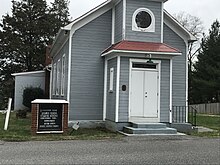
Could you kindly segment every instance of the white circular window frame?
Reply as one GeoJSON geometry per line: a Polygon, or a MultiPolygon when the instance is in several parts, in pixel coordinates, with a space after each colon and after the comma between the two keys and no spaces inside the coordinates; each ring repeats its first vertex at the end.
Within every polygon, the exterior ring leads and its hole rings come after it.
{"type": "Polygon", "coordinates": [[[132,30],[134,31],[149,32],[155,32],[155,17],[152,11],[146,8],[140,8],[136,10],[133,15],[132,20],[132,30]],[[152,21],[150,26],[146,28],[142,28],[138,27],[136,21],[136,17],[139,12],[142,12],[140,11],[144,11],[148,13],[149,13],[149,14],[151,17],[152,21]]]}

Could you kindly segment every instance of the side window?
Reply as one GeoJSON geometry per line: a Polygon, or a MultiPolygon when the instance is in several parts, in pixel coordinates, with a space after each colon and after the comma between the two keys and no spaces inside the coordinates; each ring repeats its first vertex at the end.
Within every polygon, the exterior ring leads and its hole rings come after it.
{"type": "Polygon", "coordinates": [[[66,68],[65,63],[65,53],[62,58],[62,65],[61,78],[61,95],[64,96],[64,92],[65,82],[65,66],[66,68]]]}
{"type": "Polygon", "coordinates": [[[53,71],[52,76],[53,74],[53,81],[52,79],[53,83],[52,94],[55,95],[56,93],[56,81],[57,73],[56,75],[57,68],[56,67],[56,63],[54,63],[53,66],[53,71]]]}
{"type": "Polygon", "coordinates": [[[132,29],[133,31],[150,32],[155,32],[155,17],[152,11],[146,8],[140,8],[136,10],[133,15],[132,20],[132,29]]]}
{"type": "Polygon", "coordinates": [[[113,92],[113,88],[114,76],[114,68],[110,68],[110,74],[109,87],[109,91],[110,93],[113,92]]]}
{"type": "Polygon", "coordinates": [[[60,76],[61,78],[60,73],[60,58],[57,63],[57,65],[56,69],[57,67],[56,78],[57,76],[56,81],[56,95],[59,95],[60,89],[60,76]]]}

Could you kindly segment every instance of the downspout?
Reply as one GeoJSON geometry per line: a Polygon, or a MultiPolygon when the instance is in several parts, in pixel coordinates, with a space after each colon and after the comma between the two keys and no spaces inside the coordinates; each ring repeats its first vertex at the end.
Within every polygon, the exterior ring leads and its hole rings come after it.
{"type": "Polygon", "coordinates": [[[186,47],[186,123],[188,123],[188,99],[189,95],[188,92],[189,88],[188,77],[189,79],[188,70],[189,72],[188,67],[188,55],[189,47],[189,43],[192,43],[198,40],[187,40],[189,41],[185,41],[186,47]]]}

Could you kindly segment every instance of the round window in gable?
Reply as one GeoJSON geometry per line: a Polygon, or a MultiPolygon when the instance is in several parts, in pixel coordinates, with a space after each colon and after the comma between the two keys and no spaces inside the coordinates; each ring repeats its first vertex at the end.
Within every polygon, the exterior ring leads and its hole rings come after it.
{"type": "Polygon", "coordinates": [[[134,31],[151,32],[155,32],[155,19],[154,15],[149,9],[145,8],[142,8],[138,9],[134,12],[132,20],[132,30],[134,31]]]}
{"type": "Polygon", "coordinates": [[[136,16],[136,19],[135,19],[137,26],[138,27],[143,28],[147,28],[151,25],[152,21],[152,19],[149,13],[144,11],[139,12],[136,16]]]}

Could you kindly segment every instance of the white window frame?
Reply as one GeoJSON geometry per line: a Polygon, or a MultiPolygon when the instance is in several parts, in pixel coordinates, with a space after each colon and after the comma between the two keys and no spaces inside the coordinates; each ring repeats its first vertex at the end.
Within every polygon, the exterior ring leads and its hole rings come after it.
{"type": "Polygon", "coordinates": [[[61,96],[64,96],[64,90],[65,84],[64,86],[65,82],[65,69],[66,65],[65,61],[66,57],[65,59],[65,53],[62,57],[62,65],[61,78],[61,96]]]}
{"type": "Polygon", "coordinates": [[[132,17],[132,29],[133,31],[148,32],[155,32],[155,17],[152,11],[146,8],[140,8],[138,9],[134,12],[134,13],[132,17]],[[150,26],[146,28],[142,28],[138,27],[136,21],[136,17],[139,12],[140,12],[142,11],[147,12],[151,17],[152,21],[150,26]]]}
{"type": "Polygon", "coordinates": [[[60,89],[60,83],[59,85],[60,81],[60,58],[57,63],[57,67],[56,76],[56,95],[59,95],[60,89]]]}
{"type": "Polygon", "coordinates": [[[114,68],[110,68],[110,72],[109,77],[110,78],[109,81],[109,93],[112,93],[113,92],[114,80],[114,68]]]}
{"type": "Polygon", "coordinates": [[[53,66],[53,74],[52,72],[53,76],[53,85],[52,92],[54,96],[56,93],[56,76],[57,78],[56,73],[57,69],[56,66],[57,68],[56,63],[54,63],[53,66]]]}

